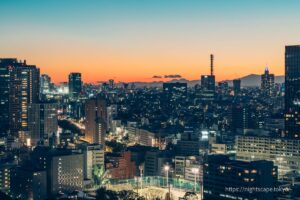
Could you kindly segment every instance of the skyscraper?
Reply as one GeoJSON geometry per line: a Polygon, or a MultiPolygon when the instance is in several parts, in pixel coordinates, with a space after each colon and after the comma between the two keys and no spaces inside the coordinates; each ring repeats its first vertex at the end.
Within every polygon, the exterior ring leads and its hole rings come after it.
{"type": "Polygon", "coordinates": [[[0,107],[0,134],[5,133],[9,130],[9,97],[10,71],[10,67],[18,63],[16,59],[12,59],[9,58],[5,59],[0,59],[0,107]]]}
{"type": "Polygon", "coordinates": [[[85,109],[86,119],[85,124],[86,128],[85,133],[85,138],[88,142],[92,143],[96,143],[104,145],[105,143],[105,136],[107,128],[107,121],[106,123],[107,117],[107,108],[106,101],[103,99],[98,98],[96,99],[90,99],[86,101],[85,109]]]}
{"type": "Polygon", "coordinates": [[[81,93],[82,89],[81,73],[70,73],[69,76],[69,93],[72,98],[75,98],[81,93]]]}
{"type": "Polygon", "coordinates": [[[28,129],[28,108],[29,104],[33,103],[37,103],[39,99],[39,84],[40,70],[35,66],[26,64],[25,60],[24,63],[17,63],[14,65],[9,66],[10,73],[9,94],[9,117],[10,133],[14,136],[19,136],[22,141],[27,133],[28,129]]]}
{"type": "Polygon", "coordinates": [[[202,97],[203,100],[213,100],[215,95],[215,75],[213,73],[214,65],[213,60],[214,62],[214,57],[211,53],[210,58],[211,64],[210,68],[211,74],[209,75],[202,75],[201,78],[202,97]]]}
{"type": "Polygon", "coordinates": [[[234,94],[235,96],[239,94],[241,89],[241,79],[234,79],[233,82],[233,88],[234,94]]]}
{"type": "Polygon", "coordinates": [[[270,74],[269,71],[268,67],[266,67],[265,70],[264,74],[261,75],[261,89],[262,93],[264,96],[268,96],[269,97],[273,95],[274,91],[274,74],[270,74]]]}
{"type": "Polygon", "coordinates": [[[293,138],[300,138],[300,45],[296,45],[294,46],[286,46],[285,51],[285,133],[284,137],[293,138]]]}

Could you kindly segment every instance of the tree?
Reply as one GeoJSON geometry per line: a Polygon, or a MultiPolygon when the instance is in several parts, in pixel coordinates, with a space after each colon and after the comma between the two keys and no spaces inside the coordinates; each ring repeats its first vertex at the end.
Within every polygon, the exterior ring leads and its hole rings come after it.
{"type": "Polygon", "coordinates": [[[197,195],[195,192],[186,192],[184,196],[184,199],[187,200],[198,200],[198,196],[197,195]]]}
{"type": "Polygon", "coordinates": [[[96,191],[96,200],[118,200],[118,193],[114,191],[110,190],[105,189],[107,188],[102,187],[100,188],[96,191]]]}
{"type": "Polygon", "coordinates": [[[104,166],[102,165],[98,166],[100,165],[94,165],[93,168],[93,173],[92,171],[94,182],[94,183],[101,186],[105,185],[108,181],[105,176],[106,176],[104,166]]]}
{"type": "Polygon", "coordinates": [[[6,200],[12,200],[12,198],[6,194],[4,192],[0,191],[0,199],[3,200],[1,199],[6,200]]]}

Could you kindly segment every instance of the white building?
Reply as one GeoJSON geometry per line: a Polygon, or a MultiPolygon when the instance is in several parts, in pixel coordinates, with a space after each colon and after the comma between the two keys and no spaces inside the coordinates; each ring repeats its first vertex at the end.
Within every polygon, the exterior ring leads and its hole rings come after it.
{"type": "Polygon", "coordinates": [[[269,137],[249,136],[237,136],[235,141],[236,145],[236,158],[240,160],[249,161],[260,160],[264,160],[273,161],[274,165],[278,166],[278,171],[280,179],[281,178],[288,173],[293,172],[300,172],[300,140],[289,139],[269,137]]]}
{"type": "Polygon", "coordinates": [[[94,166],[98,166],[99,167],[104,166],[104,150],[101,144],[82,144],[80,148],[81,148],[83,152],[84,166],[83,170],[84,172],[84,179],[90,179],[90,181],[93,177],[92,172],[93,174],[93,168],[94,166]]]}

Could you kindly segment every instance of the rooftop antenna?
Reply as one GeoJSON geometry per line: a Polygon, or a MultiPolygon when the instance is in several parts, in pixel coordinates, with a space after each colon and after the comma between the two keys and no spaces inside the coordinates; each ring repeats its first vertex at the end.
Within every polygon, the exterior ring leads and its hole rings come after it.
{"type": "Polygon", "coordinates": [[[213,65],[214,60],[214,56],[212,53],[210,56],[211,67],[210,65],[211,71],[211,76],[213,76],[213,70],[214,66],[213,65]]]}

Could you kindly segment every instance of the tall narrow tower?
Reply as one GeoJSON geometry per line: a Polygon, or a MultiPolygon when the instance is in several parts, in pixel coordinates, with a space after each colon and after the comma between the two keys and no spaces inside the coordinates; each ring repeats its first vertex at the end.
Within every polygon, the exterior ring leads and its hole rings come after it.
{"type": "Polygon", "coordinates": [[[202,99],[205,100],[212,100],[214,99],[215,91],[215,78],[213,70],[214,66],[214,56],[212,53],[210,56],[211,67],[210,65],[211,70],[210,75],[202,75],[201,78],[202,95],[202,99]]]}
{"type": "Polygon", "coordinates": [[[213,72],[214,65],[213,67],[214,62],[213,64],[214,60],[214,55],[212,54],[210,55],[211,67],[210,65],[211,69],[211,76],[213,76],[213,75],[214,70],[213,72]]]}

